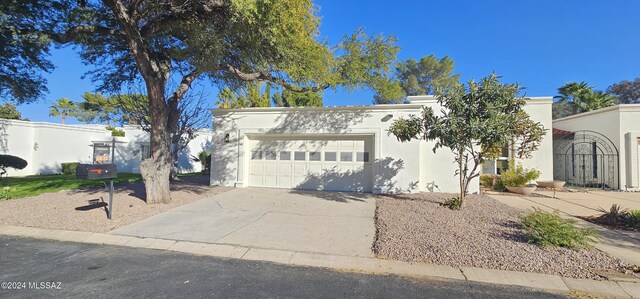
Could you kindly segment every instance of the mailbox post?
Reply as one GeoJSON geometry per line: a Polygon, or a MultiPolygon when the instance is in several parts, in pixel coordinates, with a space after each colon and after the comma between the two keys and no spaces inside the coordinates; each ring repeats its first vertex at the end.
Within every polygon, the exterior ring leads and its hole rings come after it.
{"type": "Polygon", "coordinates": [[[76,170],[76,177],[80,179],[97,180],[102,180],[109,179],[109,185],[108,187],[109,191],[108,219],[112,219],[113,205],[113,193],[114,189],[113,184],[113,179],[117,177],[117,173],[115,164],[79,164],[76,170]]]}

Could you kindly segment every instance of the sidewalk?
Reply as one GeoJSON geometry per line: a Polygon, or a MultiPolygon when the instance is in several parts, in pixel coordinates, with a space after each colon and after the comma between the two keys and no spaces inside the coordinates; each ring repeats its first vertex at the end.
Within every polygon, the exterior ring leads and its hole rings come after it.
{"type": "Polygon", "coordinates": [[[8,226],[0,226],[0,235],[4,235],[48,239],[59,241],[115,245],[130,247],[166,250],[207,256],[271,262],[295,266],[321,267],[345,271],[375,274],[385,274],[429,278],[464,280],[494,284],[514,285],[551,291],[568,294],[570,292],[577,295],[589,294],[609,298],[640,298],[640,280],[626,278],[614,281],[600,281],[566,278],[553,275],[464,267],[461,268],[423,263],[414,263],[365,257],[358,257],[256,248],[218,244],[123,236],[109,234],[8,226]]]}
{"type": "MultiPolygon", "coordinates": [[[[594,229],[598,232],[598,237],[599,242],[593,245],[598,249],[603,251],[630,264],[640,265],[640,233],[627,231],[611,230],[594,224],[575,217],[576,216],[587,216],[599,214],[597,207],[600,204],[608,209],[611,204],[611,202],[599,194],[581,193],[557,192],[556,198],[542,197],[525,197],[514,194],[512,195],[488,193],[486,195],[503,203],[518,209],[525,210],[530,210],[534,207],[550,212],[558,210],[563,217],[569,217],[578,221],[578,225],[594,229]]],[[[544,191],[540,192],[536,191],[536,193],[551,196],[553,192],[549,191],[544,191]]],[[[629,207],[630,200],[622,204],[629,207]]],[[[640,197],[640,193],[634,195],[640,197]]]]}

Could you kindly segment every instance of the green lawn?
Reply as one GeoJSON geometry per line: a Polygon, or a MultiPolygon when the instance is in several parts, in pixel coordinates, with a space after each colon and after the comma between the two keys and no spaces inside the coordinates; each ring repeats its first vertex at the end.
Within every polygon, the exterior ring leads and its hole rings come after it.
{"type": "MultiPolygon", "coordinates": [[[[2,178],[0,182],[0,200],[5,199],[15,199],[25,197],[38,195],[43,193],[56,192],[62,190],[69,190],[87,187],[103,186],[103,180],[88,180],[76,179],[75,175],[34,175],[36,176],[2,178]],[[7,192],[6,187],[10,188],[7,192]]],[[[126,182],[134,182],[143,180],[139,174],[125,173],[118,173],[118,178],[114,180],[114,184],[126,182]]]]}

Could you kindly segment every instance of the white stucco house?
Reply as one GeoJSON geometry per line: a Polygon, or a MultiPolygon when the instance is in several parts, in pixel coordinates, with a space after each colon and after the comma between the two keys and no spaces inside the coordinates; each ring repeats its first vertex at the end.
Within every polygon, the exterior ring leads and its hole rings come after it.
{"type": "MultiPolygon", "coordinates": [[[[409,104],[333,107],[216,109],[213,114],[211,185],[243,187],[249,186],[300,189],[384,193],[428,191],[435,192],[458,192],[458,181],[454,174],[456,167],[451,150],[443,149],[433,152],[433,142],[420,141],[400,142],[387,131],[394,119],[419,114],[423,106],[432,106],[436,112],[441,110],[434,96],[416,96],[408,98],[409,104]]],[[[532,158],[522,161],[525,167],[535,167],[542,171],[542,179],[552,180],[553,176],[552,153],[552,138],[549,132],[532,158]]],[[[528,99],[525,109],[532,118],[541,123],[548,129],[552,127],[551,111],[552,97],[528,99]]],[[[483,168],[485,172],[495,172],[499,163],[491,162],[483,168]]],[[[470,186],[470,192],[479,192],[478,180],[470,186]]]]}
{"type": "MultiPolygon", "coordinates": [[[[8,176],[21,176],[43,174],[53,174],[61,172],[61,163],[66,162],[92,163],[98,160],[111,161],[111,145],[114,138],[104,125],[67,125],[52,123],[0,119],[0,152],[21,157],[29,163],[24,170],[8,169],[8,176]]],[[[139,173],[139,163],[150,155],[149,135],[136,126],[125,126],[119,129],[125,130],[125,137],[116,137],[116,145],[114,153],[115,161],[118,172],[139,173]]],[[[179,172],[196,172],[201,171],[201,163],[192,161],[191,155],[197,156],[199,152],[210,150],[211,131],[198,131],[198,137],[191,141],[187,149],[181,153],[178,159],[177,167],[179,172]]]]}
{"type": "Polygon", "coordinates": [[[565,180],[571,185],[630,191],[640,191],[640,178],[639,174],[640,162],[640,104],[622,104],[553,120],[554,136],[554,176],[558,179],[565,180]]]}

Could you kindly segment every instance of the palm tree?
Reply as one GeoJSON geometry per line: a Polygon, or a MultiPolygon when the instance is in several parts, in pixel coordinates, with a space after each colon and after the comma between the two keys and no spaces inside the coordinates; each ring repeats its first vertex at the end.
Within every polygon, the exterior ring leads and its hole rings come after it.
{"type": "Polygon", "coordinates": [[[77,116],[77,109],[76,104],[67,98],[61,98],[56,101],[54,105],[50,106],[49,111],[49,115],[54,117],[61,116],[61,123],[64,124],[67,116],[71,116],[73,117],[77,116]]]}
{"type": "Polygon", "coordinates": [[[568,105],[572,110],[573,114],[585,112],[611,106],[617,104],[617,99],[610,94],[602,91],[594,91],[593,87],[589,86],[586,82],[582,81],[583,82],[571,82],[564,85],[558,89],[559,95],[553,98],[557,99],[557,103],[561,105],[568,105]]]}

